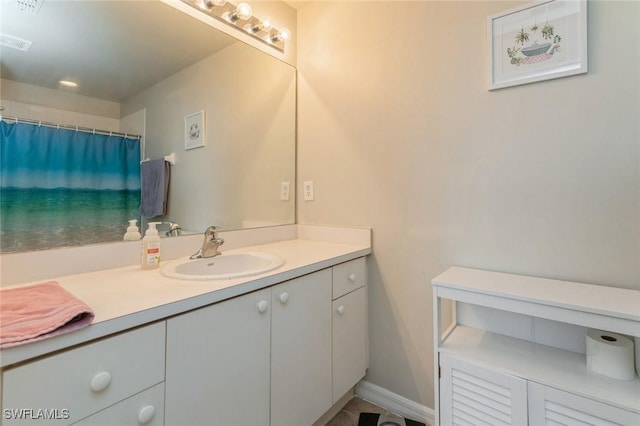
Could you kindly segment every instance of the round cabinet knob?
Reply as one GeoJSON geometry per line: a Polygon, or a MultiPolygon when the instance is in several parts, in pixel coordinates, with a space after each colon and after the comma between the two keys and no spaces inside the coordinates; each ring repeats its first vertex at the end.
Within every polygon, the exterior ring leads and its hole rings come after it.
{"type": "Polygon", "coordinates": [[[268,307],[268,302],[264,300],[262,300],[257,304],[257,308],[260,313],[263,313],[267,311],[268,307]]]}
{"type": "Polygon", "coordinates": [[[286,304],[288,300],[289,296],[287,292],[284,292],[279,295],[279,299],[282,304],[286,304]]]}
{"type": "Polygon", "coordinates": [[[337,307],[336,310],[339,315],[342,315],[344,313],[345,309],[344,305],[341,305],[337,307]]]}
{"type": "Polygon", "coordinates": [[[155,407],[152,405],[148,405],[141,408],[138,415],[138,420],[139,424],[143,424],[143,425],[148,423],[153,419],[155,412],[155,407]]]}
{"type": "Polygon", "coordinates": [[[90,385],[92,392],[100,392],[106,389],[110,385],[111,379],[111,373],[102,371],[104,372],[97,373],[92,379],[90,385]]]}
{"type": "Polygon", "coordinates": [[[350,273],[348,276],[349,281],[354,282],[355,282],[357,277],[355,273],[350,273]]]}

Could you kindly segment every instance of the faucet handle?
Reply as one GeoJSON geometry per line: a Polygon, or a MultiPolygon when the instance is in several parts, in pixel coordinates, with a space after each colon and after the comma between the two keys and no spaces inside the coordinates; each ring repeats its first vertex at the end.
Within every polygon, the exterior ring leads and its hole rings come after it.
{"type": "Polygon", "coordinates": [[[182,230],[179,224],[175,222],[169,221],[165,222],[168,226],[168,229],[165,234],[168,237],[178,236],[181,235],[182,230]]]}
{"type": "Polygon", "coordinates": [[[213,226],[209,226],[205,231],[205,236],[208,237],[217,238],[218,236],[218,230],[222,228],[219,226],[211,225],[213,226]]]}

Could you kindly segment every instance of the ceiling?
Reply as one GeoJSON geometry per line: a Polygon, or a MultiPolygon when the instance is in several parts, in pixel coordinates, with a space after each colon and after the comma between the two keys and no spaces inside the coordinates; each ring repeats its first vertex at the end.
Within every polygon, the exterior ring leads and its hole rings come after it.
{"type": "Polygon", "coordinates": [[[12,80],[53,89],[60,89],[59,80],[72,80],[80,85],[75,89],[65,89],[81,95],[118,102],[122,101],[234,42],[233,38],[178,10],[159,1],[139,0],[118,1],[108,0],[85,0],[81,1],[45,0],[39,12],[21,11],[15,0],[1,0],[0,29],[2,34],[32,41],[27,53],[0,45],[0,78],[12,80]]]}

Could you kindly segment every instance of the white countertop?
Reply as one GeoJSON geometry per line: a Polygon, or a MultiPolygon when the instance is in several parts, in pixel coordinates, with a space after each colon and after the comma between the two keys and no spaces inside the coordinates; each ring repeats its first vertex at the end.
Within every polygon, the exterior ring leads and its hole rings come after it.
{"type": "Polygon", "coordinates": [[[634,336],[640,336],[640,292],[634,290],[525,276],[466,268],[452,267],[432,280],[432,284],[439,297],[493,308],[558,321],[634,336]]]}
{"type": "Polygon", "coordinates": [[[51,278],[91,307],[95,314],[94,322],[86,328],[41,341],[6,349],[0,351],[0,367],[4,367],[59,350],[165,318],[269,286],[372,253],[371,245],[362,241],[351,243],[295,239],[239,248],[225,252],[259,251],[275,254],[285,259],[285,264],[278,269],[259,275],[234,279],[205,281],[183,280],[165,277],[157,270],[144,270],[137,265],[51,278]]]}
{"type": "Polygon", "coordinates": [[[490,295],[497,295],[503,298],[574,310],[587,312],[640,322],[640,291],[628,289],[548,279],[459,267],[452,267],[432,280],[432,286],[453,289],[490,295]]]}

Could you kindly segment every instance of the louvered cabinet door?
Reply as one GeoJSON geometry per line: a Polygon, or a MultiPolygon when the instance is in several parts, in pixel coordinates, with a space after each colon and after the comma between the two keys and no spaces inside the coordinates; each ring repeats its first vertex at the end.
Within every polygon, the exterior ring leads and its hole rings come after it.
{"type": "Polygon", "coordinates": [[[527,380],[504,374],[469,363],[445,353],[440,353],[440,359],[441,377],[440,382],[440,395],[441,425],[468,426],[498,426],[527,425],[527,380]]]}
{"type": "Polygon", "coordinates": [[[579,426],[640,426],[640,416],[635,413],[573,394],[532,382],[528,382],[528,395],[530,418],[529,426],[554,426],[558,425],[579,426]]]}

